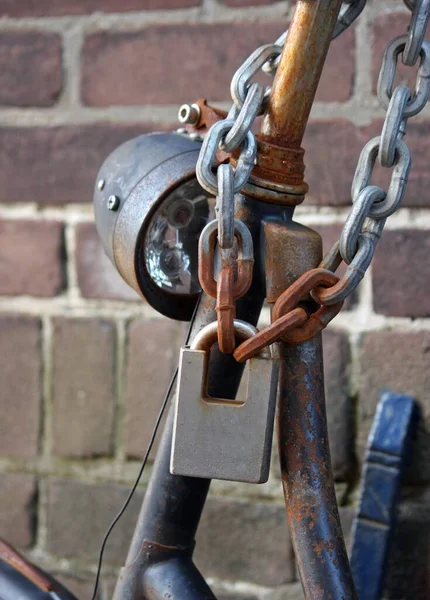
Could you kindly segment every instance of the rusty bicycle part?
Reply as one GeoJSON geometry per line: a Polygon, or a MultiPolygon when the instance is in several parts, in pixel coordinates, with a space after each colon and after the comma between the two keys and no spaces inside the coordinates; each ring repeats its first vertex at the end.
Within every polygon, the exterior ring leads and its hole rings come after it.
{"type": "Polygon", "coordinates": [[[251,338],[240,344],[233,353],[233,356],[237,362],[241,363],[258,354],[263,349],[269,345],[281,339],[286,332],[302,325],[308,320],[307,312],[302,308],[297,308],[280,317],[270,325],[256,334],[251,338]]]}
{"type": "Polygon", "coordinates": [[[218,276],[217,287],[217,302],[216,307],[218,327],[218,343],[221,352],[228,354],[233,352],[235,345],[234,323],[235,313],[235,304],[233,291],[234,279],[233,266],[222,268],[218,276]]]}
{"type": "Polygon", "coordinates": [[[219,232],[219,227],[217,221],[211,221],[203,231],[199,243],[199,279],[203,290],[210,296],[217,299],[218,342],[221,352],[231,355],[235,346],[235,339],[233,323],[235,316],[235,302],[246,294],[252,282],[254,261],[252,249],[252,240],[246,227],[239,221],[235,221],[234,233],[236,242],[232,248],[219,248],[221,267],[216,280],[214,274],[216,258],[215,254],[219,232]]]}
{"type": "MultiPolygon", "coordinates": [[[[330,288],[336,285],[339,280],[338,276],[330,271],[323,269],[314,269],[307,272],[303,275],[286,290],[278,299],[274,305],[272,312],[272,318],[275,322],[280,316],[288,313],[301,301],[305,299],[314,289],[325,288],[330,288]]],[[[320,333],[339,312],[343,306],[343,302],[338,302],[331,306],[320,306],[317,311],[311,314],[307,322],[291,331],[285,332],[282,337],[283,340],[290,343],[301,343],[310,339],[318,333],[320,333]]]]}
{"type": "Polygon", "coordinates": [[[307,271],[287,289],[283,292],[274,305],[272,312],[272,323],[267,327],[248,340],[239,345],[232,355],[238,362],[242,362],[254,356],[263,348],[281,339],[291,344],[298,344],[308,340],[315,336],[323,330],[339,312],[343,306],[343,302],[338,302],[330,306],[321,306],[309,315],[304,309],[299,307],[299,303],[306,299],[311,292],[336,286],[339,281],[338,277],[330,271],[320,268],[307,271]]]}

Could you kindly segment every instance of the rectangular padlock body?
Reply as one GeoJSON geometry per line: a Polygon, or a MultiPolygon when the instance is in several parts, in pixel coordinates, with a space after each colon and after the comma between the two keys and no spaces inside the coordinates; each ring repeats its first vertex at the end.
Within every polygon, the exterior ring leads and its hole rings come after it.
{"type": "Polygon", "coordinates": [[[269,358],[256,357],[249,361],[248,385],[245,402],[207,398],[205,386],[205,352],[182,347],[180,361],[170,468],[172,474],[213,479],[218,479],[256,483],[263,483],[267,481],[269,473],[277,386],[277,362],[269,358]]]}

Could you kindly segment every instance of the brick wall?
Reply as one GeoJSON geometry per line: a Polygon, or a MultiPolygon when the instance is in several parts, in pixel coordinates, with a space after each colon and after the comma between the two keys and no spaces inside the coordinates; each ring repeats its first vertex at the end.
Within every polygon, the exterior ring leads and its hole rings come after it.
{"type": "MultiPolygon", "coordinates": [[[[121,281],[100,248],[93,224],[91,197],[97,169],[107,154],[121,142],[139,133],[176,126],[177,105],[203,95],[228,107],[229,79],[237,66],[255,46],[277,38],[292,11],[288,3],[263,0],[0,0],[0,105],[0,376],[2,384],[0,394],[0,532],[40,564],[52,570],[82,598],[89,598],[101,537],[136,474],[165,386],[175,362],[184,327],[160,318],[121,281]]],[[[429,586],[430,380],[429,357],[430,341],[429,262],[430,238],[430,110],[410,121],[407,139],[413,153],[412,173],[403,208],[390,218],[371,269],[355,298],[325,334],[327,389],[333,463],[345,534],[350,530],[358,470],[380,390],[388,386],[419,399],[426,420],[421,427],[414,463],[408,474],[401,506],[401,518],[393,549],[386,598],[424,599],[429,586]]],[[[401,0],[370,1],[359,22],[332,45],[305,142],[309,196],[296,218],[322,232],[327,247],[338,235],[350,203],[350,185],[361,146],[380,129],[383,115],[375,96],[375,83],[382,52],[389,39],[404,31],[408,16],[401,0]]],[[[286,529],[278,468],[275,458],[269,483],[259,487],[214,482],[199,534],[196,559],[223,600],[301,598],[290,540],[286,529]]],[[[143,489],[115,533],[108,549],[101,598],[108,599],[118,566],[123,562],[143,489]]]]}

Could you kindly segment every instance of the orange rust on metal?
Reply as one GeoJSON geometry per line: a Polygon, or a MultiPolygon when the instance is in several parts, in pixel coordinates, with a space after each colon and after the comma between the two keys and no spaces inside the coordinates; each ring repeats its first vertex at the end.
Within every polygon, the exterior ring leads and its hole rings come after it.
{"type": "MultiPolygon", "coordinates": [[[[207,246],[203,244],[206,242],[200,236],[199,247],[198,275],[201,286],[205,293],[214,298],[217,298],[217,282],[214,276],[215,251],[217,240],[217,231],[216,229],[210,233],[207,246]]],[[[254,259],[242,259],[240,253],[240,243],[239,246],[239,255],[237,259],[237,273],[235,281],[233,283],[233,299],[236,300],[244,295],[249,289],[252,283],[254,259]]]]}
{"type": "Polygon", "coordinates": [[[234,352],[233,355],[237,362],[241,363],[258,354],[266,347],[279,340],[284,333],[289,330],[302,325],[306,322],[308,317],[306,312],[303,308],[298,308],[282,316],[266,328],[260,331],[255,335],[238,346],[234,352]]]}
{"type": "Polygon", "coordinates": [[[52,591],[54,587],[53,583],[36,567],[30,563],[11,546],[3,540],[0,540],[0,559],[1,559],[14,568],[35,584],[41,591],[48,592],[52,591]]]}
{"type": "Polygon", "coordinates": [[[298,567],[305,597],[309,599],[344,598],[350,600],[357,600],[341,528],[331,467],[326,417],[321,335],[317,334],[313,339],[298,345],[279,344],[280,361],[278,416],[278,430],[279,450],[286,509],[298,567]]]}
{"type": "Polygon", "coordinates": [[[216,307],[218,327],[218,341],[220,352],[227,354],[231,354],[235,347],[235,333],[234,328],[235,308],[235,304],[233,296],[233,283],[234,275],[232,267],[226,267],[221,270],[218,276],[217,295],[217,303],[216,307]]]}
{"type": "Polygon", "coordinates": [[[295,222],[282,222],[268,221],[263,223],[265,267],[266,271],[266,294],[267,302],[274,303],[284,291],[302,275],[309,270],[315,268],[320,262],[322,258],[322,240],[320,235],[313,230],[295,222]]]}
{"type": "Polygon", "coordinates": [[[200,113],[199,119],[195,127],[197,129],[203,129],[201,128],[209,129],[212,125],[221,120],[225,119],[227,115],[227,111],[219,108],[214,107],[208,104],[206,99],[199,99],[195,104],[199,105],[200,113]]]}
{"type": "Polygon", "coordinates": [[[300,148],[320,78],[342,3],[342,0],[298,0],[288,32],[287,37],[273,84],[261,132],[263,140],[282,146],[294,149],[300,148]]]}
{"type": "Polygon", "coordinates": [[[291,344],[299,344],[309,340],[326,328],[328,325],[340,311],[343,305],[343,302],[339,302],[330,306],[321,306],[315,313],[311,314],[307,322],[289,331],[284,332],[282,339],[291,344]]]}
{"type": "Polygon", "coordinates": [[[299,302],[304,300],[312,290],[319,286],[326,287],[332,287],[339,281],[339,277],[333,273],[324,269],[316,268],[305,273],[296,281],[279,297],[274,306],[272,312],[272,320],[275,321],[281,316],[289,312],[296,307],[299,302]]]}
{"type": "Polygon", "coordinates": [[[273,191],[279,192],[280,204],[295,205],[303,201],[307,186],[304,181],[304,169],[302,141],[341,5],[343,0],[298,0],[273,84],[261,132],[257,135],[258,143],[257,163],[250,177],[250,185],[244,191],[251,196],[265,200],[264,189],[269,190],[266,201],[274,202],[273,191]]]}

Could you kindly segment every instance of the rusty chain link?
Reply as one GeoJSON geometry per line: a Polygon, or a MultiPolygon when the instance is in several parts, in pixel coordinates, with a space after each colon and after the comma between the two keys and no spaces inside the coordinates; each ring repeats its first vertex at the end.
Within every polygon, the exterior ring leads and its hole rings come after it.
{"type": "Polygon", "coordinates": [[[343,228],[340,239],[329,251],[317,269],[304,274],[279,297],[272,310],[272,325],[235,349],[234,355],[240,362],[249,358],[263,345],[265,339],[273,339],[286,323],[281,338],[290,343],[299,343],[308,339],[323,329],[340,310],[343,302],[356,288],[364,276],[372,260],[376,246],[382,234],[387,218],[397,210],[403,198],[411,164],[410,150],[403,138],[406,132],[407,120],[422,111],[428,100],[430,89],[430,43],[424,40],[427,25],[430,13],[430,0],[417,0],[413,2],[405,1],[412,14],[407,34],[393,39],[385,49],[378,84],[378,99],[387,112],[381,135],[370,140],[362,150],[352,184],[352,206],[343,228]],[[414,66],[420,58],[415,88],[413,92],[403,84],[393,89],[399,56],[405,65],[414,66]],[[297,314],[298,290],[304,294],[308,292],[320,307],[303,322],[299,323],[304,314],[297,314]],[[391,180],[387,191],[370,183],[377,159],[382,167],[391,169],[391,180]],[[335,276],[335,280],[324,279],[327,273],[333,274],[344,261],[347,265],[346,273],[340,279],[335,276]]]}
{"type": "MultiPolygon", "coordinates": [[[[381,135],[370,140],[362,150],[352,184],[352,207],[342,230],[340,240],[330,249],[317,269],[307,272],[283,293],[275,304],[272,313],[272,324],[236,348],[234,355],[237,360],[244,361],[281,337],[289,343],[299,343],[311,338],[328,324],[340,310],[344,301],[356,288],[366,273],[388,217],[398,209],[405,191],[411,164],[410,151],[404,139],[408,119],[418,114],[426,105],[430,91],[430,43],[424,40],[430,12],[430,0],[404,0],[412,14],[407,34],[393,39],[385,50],[378,82],[378,99],[387,112],[381,135]],[[420,60],[414,91],[404,85],[394,86],[399,56],[405,66],[414,66],[420,60]],[[384,167],[391,169],[391,180],[387,191],[371,183],[376,160],[384,167]],[[319,306],[310,314],[297,304],[309,294],[319,306]],[[347,266],[345,274],[339,279],[334,273],[343,261],[347,266]]],[[[250,129],[256,117],[263,112],[270,89],[252,81],[255,75],[262,70],[271,75],[275,73],[286,37],[287,31],[274,43],[263,46],[250,55],[233,77],[231,91],[234,104],[226,119],[213,125],[205,139],[197,166],[197,176],[202,187],[217,196],[218,222],[207,227],[208,248],[204,250],[206,242],[201,243],[202,250],[199,260],[199,274],[203,289],[217,300],[219,342],[224,352],[233,352],[235,334],[231,334],[237,288],[247,290],[251,282],[243,274],[242,259],[247,265],[244,237],[240,232],[242,248],[237,258],[233,250],[234,197],[248,179],[255,161],[256,149],[255,139],[250,129]],[[214,175],[217,149],[229,152],[239,149],[235,169],[230,165],[220,165],[214,175]],[[215,247],[217,234],[221,255],[221,272],[216,283],[214,276],[215,247]],[[212,274],[208,279],[204,271],[212,274]]],[[[350,26],[366,5],[365,0],[351,0],[345,2],[334,33],[333,38],[350,26]]],[[[252,277],[252,266],[247,276],[252,277]]]]}
{"type": "MultiPolygon", "coordinates": [[[[197,179],[202,187],[217,197],[216,209],[218,221],[202,235],[203,243],[200,244],[199,275],[202,288],[210,295],[217,298],[218,340],[221,351],[228,353],[234,350],[234,338],[233,323],[235,308],[234,300],[239,297],[233,293],[235,270],[239,281],[239,267],[235,267],[235,260],[233,251],[234,239],[234,195],[240,191],[248,180],[256,159],[256,142],[251,128],[257,116],[263,113],[271,90],[270,86],[264,86],[252,80],[261,71],[274,76],[287,34],[285,31],[274,43],[262,46],[254,51],[234,74],[231,84],[231,93],[233,104],[226,118],[213,124],[204,139],[196,168],[197,179]],[[214,273],[215,247],[213,242],[214,231],[217,235],[221,256],[221,268],[217,283],[213,275],[208,279],[205,273],[214,273]],[[236,166],[222,164],[218,166],[217,152],[219,149],[227,153],[238,151],[236,166]],[[210,239],[210,244],[205,243],[210,239]]],[[[358,16],[366,5],[366,0],[347,0],[339,18],[333,37],[340,35],[358,16]]],[[[244,260],[238,260],[237,265],[241,264],[244,260]]]]}
{"type": "Polygon", "coordinates": [[[407,2],[412,14],[407,34],[393,39],[385,50],[378,82],[378,99],[387,112],[381,135],[370,140],[362,150],[352,184],[352,200],[353,204],[342,231],[340,241],[336,243],[323,260],[320,267],[335,271],[343,261],[348,265],[346,273],[336,285],[326,290],[318,289],[311,292],[313,299],[324,305],[332,305],[343,300],[354,291],[369,267],[377,244],[381,236],[387,218],[397,210],[403,198],[411,165],[411,158],[409,148],[403,138],[406,132],[407,120],[421,111],[427,103],[430,91],[430,43],[424,40],[425,33],[430,13],[430,0],[417,0],[413,3],[407,2]],[[414,65],[420,59],[414,92],[402,84],[393,89],[399,56],[405,65],[414,65]],[[381,188],[370,183],[377,159],[382,167],[391,169],[391,180],[387,193],[381,188]]]}

